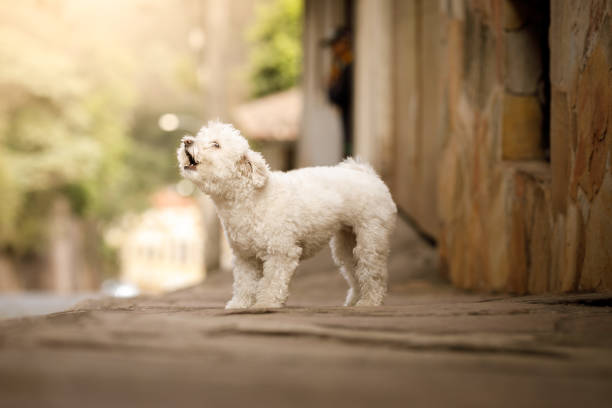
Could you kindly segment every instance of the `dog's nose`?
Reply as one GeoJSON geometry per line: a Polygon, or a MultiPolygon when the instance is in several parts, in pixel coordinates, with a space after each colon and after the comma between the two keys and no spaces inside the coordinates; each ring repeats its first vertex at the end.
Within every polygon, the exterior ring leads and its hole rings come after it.
{"type": "Polygon", "coordinates": [[[192,144],[193,142],[193,140],[189,139],[183,139],[183,142],[185,146],[188,146],[192,144]]]}

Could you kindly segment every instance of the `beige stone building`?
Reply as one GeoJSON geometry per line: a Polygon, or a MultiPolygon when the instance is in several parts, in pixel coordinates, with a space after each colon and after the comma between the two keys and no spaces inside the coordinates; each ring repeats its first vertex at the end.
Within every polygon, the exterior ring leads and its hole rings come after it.
{"type": "Polygon", "coordinates": [[[120,258],[120,281],[136,285],[143,293],[159,293],[196,284],[205,279],[204,255],[202,249],[206,243],[201,222],[201,213],[195,200],[181,196],[171,190],[161,190],[154,195],[152,207],[141,214],[125,218],[122,226],[115,228],[116,242],[119,248],[120,258]]]}
{"type": "Polygon", "coordinates": [[[326,137],[320,134],[321,123],[333,122],[325,96],[325,77],[329,69],[329,51],[315,45],[340,25],[352,26],[355,60],[353,125],[357,154],[372,162],[389,184],[402,213],[437,241],[445,272],[455,285],[465,288],[516,293],[612,291],[612,0],[556,0],[535,2],[527,0],[305,0],[304,139],[300,145],[299,164],[316,164],[311,146],[316,145],[329,155],[337,142],[337,124],[329,124],[326,137]]]}

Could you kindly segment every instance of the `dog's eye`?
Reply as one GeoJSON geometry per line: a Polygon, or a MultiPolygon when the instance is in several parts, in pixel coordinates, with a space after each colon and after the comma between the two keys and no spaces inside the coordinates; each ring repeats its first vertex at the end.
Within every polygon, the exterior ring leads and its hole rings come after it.
{"type": "Polygon", "coordinates": [[[213,143],[212,141],[212,146],[216,148],[220,148],[220,146],[218,142],[214,141],[213,143]]]}

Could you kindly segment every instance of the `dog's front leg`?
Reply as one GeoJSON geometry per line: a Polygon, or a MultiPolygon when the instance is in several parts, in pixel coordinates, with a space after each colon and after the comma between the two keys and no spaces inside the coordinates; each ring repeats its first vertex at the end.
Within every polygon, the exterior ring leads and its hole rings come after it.
{"type": "Polygon", "coordinates": [[[236,256],[234,260],[233,277],[234,275],[233,290],[233,297],[226,305],[226,309],[234,309],[247,308],[251,306],[255,303],[258,283],[262,275],[261,264],[257,259],[246,260],[236,256]]]}
{"type": "Polygon", "coordinates": [[[299,262],[301,252],[301,248],[295,248],[289,255],[285,254],[280,255],[278,254],[270,256],[264,261],[263,272],[263,277],[259,282],[256,299],[255,308],[276,308],[283,307],[287,300],[289,293],[289,284],[295,270],[299,262]]]}

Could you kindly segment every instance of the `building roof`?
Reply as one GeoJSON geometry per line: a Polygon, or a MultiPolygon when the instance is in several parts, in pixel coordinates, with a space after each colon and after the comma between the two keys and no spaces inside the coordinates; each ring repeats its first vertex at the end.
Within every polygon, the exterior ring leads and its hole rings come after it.
{"type": "Polygon", "coordinates": [[[301,124],[302,110],[302,92],[300,88],[292,88],[292,89],[262,97],[241,105],[236,108],[233,113],[234,121],[237,128],[249,139],[259,141],[295,141],[299,134],[301,124]]]}

